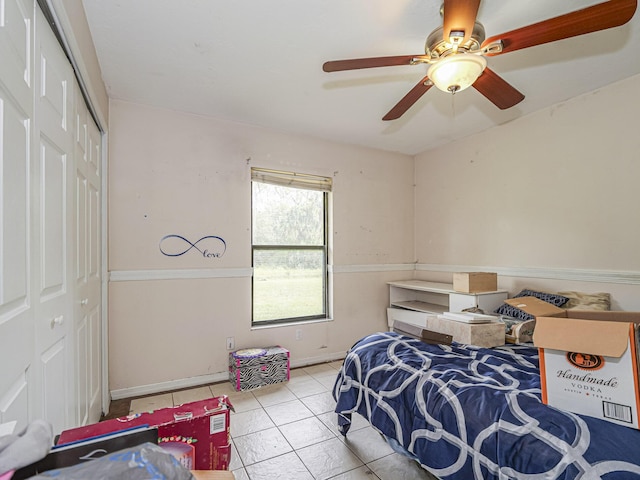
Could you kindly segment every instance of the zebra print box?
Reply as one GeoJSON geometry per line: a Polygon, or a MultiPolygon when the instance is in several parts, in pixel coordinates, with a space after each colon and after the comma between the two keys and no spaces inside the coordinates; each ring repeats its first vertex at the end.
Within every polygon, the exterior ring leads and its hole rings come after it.
{"type": "Polygon", "coordinates": [[[229,354],[229,379],[237,391],[241,391],[248,390],[264,386],[288,381],[290,377],[290,364],[289,360],[290,354],[288,350],[279,346],[273,346],[265,348],[255,348],[238,350],[229,354]]]}

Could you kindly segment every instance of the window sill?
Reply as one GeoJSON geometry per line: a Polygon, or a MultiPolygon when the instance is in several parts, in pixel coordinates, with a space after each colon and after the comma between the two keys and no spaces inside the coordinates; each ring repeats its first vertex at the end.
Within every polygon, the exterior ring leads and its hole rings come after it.
{"type": "Polygon", "coordinates": [[[252,325],[251,330],[258,330],[276,328],[301,326],[313,324],[332,322],[334,318],[326,318],[324,319],[310,320],[295,322],[280,323],[264,325],[252,325]]]}

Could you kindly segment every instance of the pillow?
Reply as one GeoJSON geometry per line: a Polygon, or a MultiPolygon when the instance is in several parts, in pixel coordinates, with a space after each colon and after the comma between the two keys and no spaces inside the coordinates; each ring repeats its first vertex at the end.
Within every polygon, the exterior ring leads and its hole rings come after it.
{"type": "Polygon", "coordinates": [[[525,289],[513,297],[515,298],[527,296],[532,296],[551,304],[560,307],[568,302],[569,298],[560,294],[555,294],[543,292],[536,291],[528,289],[525,289]]]}
{"type": "Polygon", "coordinates": [[[561,307],[567,309],[588,310],[593,310],[608,311],[611,307],[610,293],[595,293],[591,294],[575,291],[558,292],[558,294],[568,298],[568,302],[561,307]]]}
{"type": "Polygon", "coordinates": [[[497,314],[506,316],[511,317],[522,320],[530,320],[535,318],[534,316],[522,310],[508,304],[504,303],[498,307],[495,311],[497,314]]]}

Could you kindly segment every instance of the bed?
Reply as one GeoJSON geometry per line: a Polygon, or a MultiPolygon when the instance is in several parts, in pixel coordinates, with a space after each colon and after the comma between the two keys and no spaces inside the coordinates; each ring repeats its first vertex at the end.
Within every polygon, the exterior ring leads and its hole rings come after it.
{"type": "Polygon", "coordinates": [[[460,344],[432,345],[392,332],[380,332],[361,339],[348,352],[333,389],[340,432],[348,436],[352,413],[357,413],[366,418],[377,431],[381,433],[394,449],[415,459],[426,469],[442,480],[497,479],[590,479],[619,480],[640,479],[640,431],[594,418],[577,415],[542,404],[537,349],[530,344],[510,345],[488,349],[460,344]]]}

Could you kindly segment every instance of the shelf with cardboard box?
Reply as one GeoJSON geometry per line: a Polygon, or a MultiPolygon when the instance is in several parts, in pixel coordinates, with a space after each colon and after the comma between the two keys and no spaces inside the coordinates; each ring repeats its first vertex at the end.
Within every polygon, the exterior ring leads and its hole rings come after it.
{"type": "MultiPolygon", "coordinates": [[[[453,284],[433,282],[418,280],[403,280],[388,282],[390,299],[387,310],[388,328],[393,331],[394,321],[402,322],[440,332],[454,335],[454,340],[469,343],[482,344],[479,346],[492,346],[496,344],[495,338],[489,342],[472,340],[480,337],[475,332],[482,333],[482,339],[489,327],[485,325],[472,325],[452,320],[445,320],[436,318],[446,312],[461,312],[467,309],[479,309],[487,313],[491,313],[501,305],[508,297],[508,291],[495,289],[490,291],[476,292],[462,292],[455,289],[453,284]]],[[[492,337],[498,337],[498,328],[492,325],[491,332],[492,337]]],[[[502,330],[502,343],[504,343],[504,330],[502,330]]]]}
{"type": "Polygon", "coordinates": [[[388,320],[390,328],[395,318],[406,322],[424,326],[424,322],[420,320],[428,314],[435,315],[445,312],[459,312],[471,308],[478,308],[486,313],[490,313],[500,306],[508,296],[508,290],[498,290],[482,292],[464,292],[456,291],[453,284],[433,282],[418,280],[402,280],[389,282],[389,297],[388,320]]]}

